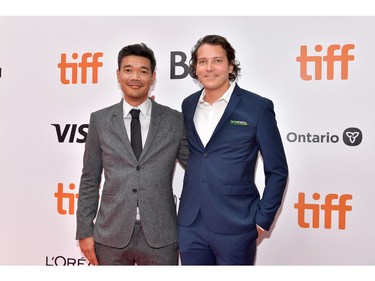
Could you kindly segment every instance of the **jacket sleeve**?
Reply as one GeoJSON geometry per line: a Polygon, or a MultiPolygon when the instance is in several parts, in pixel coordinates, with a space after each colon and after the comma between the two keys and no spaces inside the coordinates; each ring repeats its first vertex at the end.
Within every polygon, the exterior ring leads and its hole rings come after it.
{"type": "Polygon", "coordinates": [[[288,169],[286,157],[283,146],[281,137],[278,129],[273,105],[272,101],[267,100],[261,112],[257,130],[257,140],[263,160],[265,177],[265,187],[260,202],[259,201],[256,217],[256,223],[265,230],[269,230],[274,220],[276,214],[281,204],[286,186],[288,175],[288,169]]]}
{"type": "Polygon", "coordinates": [[[91,114],[88,132],[86,140],[84,156],[83,157],[83,166],[79,189],[77,213],[76,217],[77,221],[76,239],[80,239],[93,236],[94,222],[97,213],[99,200],[99,190],[102,172],[102,151],[100,145],[99,136],[97,130],[97,125],[95,121],[94,114],[91,114]]]}
{"type": "Polygon", "coordinates": [[[186,128],[183,117],[181,119],[181,136],[179,153],[178,158],[179,162],[184,169],[186,168],[188,159],[189,153],[188,143],[186,133],[186,128]]]}

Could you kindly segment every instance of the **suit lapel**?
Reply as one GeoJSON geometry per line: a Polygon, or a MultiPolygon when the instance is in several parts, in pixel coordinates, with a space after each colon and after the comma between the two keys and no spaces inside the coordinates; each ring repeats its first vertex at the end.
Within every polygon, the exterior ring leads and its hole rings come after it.
{"type": "Polygon", "coordinates": [[[123,100],[121,100],[121,102],[116,106],[115,106],[113,114],[113,120],[115,124],[115,127],[119,135],[130,155],[131,155],[136,159],[128,137],[124,123],[123,110],[123,100]]]}
{"type": "Polygon", "coordinates": [[[241,90],[237,84],[236,84],[228,104],[223,114],[211,137],[211,140],[215,135],[221,128],[232,114],[240,101],[242,93],[241,90]]]}
{"type": "Polygon", "coordinates": [[[186,123],[187,122],[188,122],[187,126],[188,128],[192,128],[193,137],[190,142],[196,147],[198,147],[204,150],[204,146],[199,136],[194,123],[194,117],[197,106],[203,89],[202,89],[194,95],[189,104],[187,104],[186,108],[191,110],[184,111],[186,123]]]}
{"type": "Polygon", "coordinates": [[[156,102],[152,101],[151,118],[150,123],[149,130],[145,143],[141,156],[140,155],[140,160],[142,159],[147,151],[150,147],[153,140],[158,130],[162,116],[162,112],[160,107],[159,106],[156,102]]]}

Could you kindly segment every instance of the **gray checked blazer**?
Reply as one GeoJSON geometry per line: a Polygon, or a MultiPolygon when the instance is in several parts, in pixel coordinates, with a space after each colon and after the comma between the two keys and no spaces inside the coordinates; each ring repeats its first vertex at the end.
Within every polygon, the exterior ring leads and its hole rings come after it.
{"type": "Polygon", "coordinates": [[[177,159],[185,168],[188,156],[188,149],[182,113],[152,101],[152,110],[149,131],[139,162],[135,157],[124,125],[122,99],[119,103],[92,113],[86,140],[82,172],[79,191],[77,214],[77,224],[76,239],[80,239],[93,236],[96,242],[109,246],[119,248],[127,246],[130,241],[135,223],[137,202],[140,212],[142,227],[149,246],[158,248],[177,242],[177,217],[172,184],[177,159]],[[102,174],[104,179],[101,195],[99,192],[101,184],[102,174]]]}

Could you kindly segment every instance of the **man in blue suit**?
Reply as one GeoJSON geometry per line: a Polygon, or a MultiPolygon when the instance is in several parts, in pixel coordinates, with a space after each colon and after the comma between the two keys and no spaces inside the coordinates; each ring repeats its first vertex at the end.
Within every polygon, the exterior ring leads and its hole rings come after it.
{"type": "Polygon", "coordinates": [[[182,265],[254,265],[257,239],[262,232],[270,229],[283,198],[288,176],[288,168],[285,153],[275,117],[272,101],[241,88],[234,82],[240,70],[239,63],[235,57],[235,51],[226,38],[216,35],[208,35],[199,40],[193,49],[190,64],[191,76],[199,81],[205,88],[187,97],[183,102],[182,109],[186,127],[190,153],[185,174],[178,215],[180,256],[182,265]],[[261,197],[254,179],[259,152],[263,158],[265,179],[265,187],[261,197]]]}

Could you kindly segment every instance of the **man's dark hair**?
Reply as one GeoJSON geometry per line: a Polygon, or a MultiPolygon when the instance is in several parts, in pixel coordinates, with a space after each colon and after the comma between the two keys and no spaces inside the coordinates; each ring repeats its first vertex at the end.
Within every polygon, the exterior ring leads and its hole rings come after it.
{"type": "Polygon", "coordinates": [[[149,59],[151,63],[151,70],[152,74],[155,70],[156,66],[156,60],[154,54],[154,53],[146,44],[142,43],[138,44],[135,44],[126,46],[122,48],[118,54],[118,70],[120,70],[121,64],[122,59],[127,56],[131,56],[131,55],[144,57],[149,59]]]}

